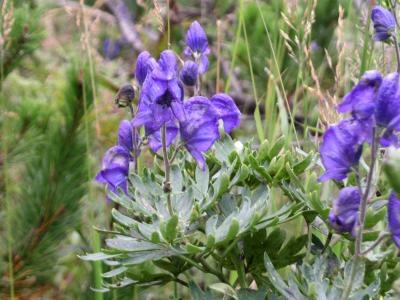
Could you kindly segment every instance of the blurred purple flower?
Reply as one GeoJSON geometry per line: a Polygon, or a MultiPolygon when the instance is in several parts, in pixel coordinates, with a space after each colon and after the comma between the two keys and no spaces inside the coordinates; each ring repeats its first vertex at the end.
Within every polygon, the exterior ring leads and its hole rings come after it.
{"type": "Polygon", "coordinates": [[[351,112],[354,118],[359,119],[365,119],[370,117],[374,113],[375,107],[375,100],[379,87],[382,82],[382,77],[380,73],[376,70],[372,70],[364,73],[363,77],[353,89],[344,97],[342,102],[338,105],[337,110],[339,113],[351,112]]]}
{"type": "Polygon", "coordinates": [[[114,146],[107,151],[103,159],[102,167],[101,171],[97,174],[96,179],[99,182],[107,185],[107,189],[115,193],[117,192],[119,188],[123,190],[127,194],[127,177],[129,173],[129,163],[131,159],[128,151],[124,147],[120,146],[114,146]]]}
{"type": "Polygon", "coordinates": [[[386,75],[383,80],[377,96],[376,102],[376,106],[375,119],[377,125],[386,128],[383,136],[381,139],[381,144],[384,146],[394,145],[395,146],[399,146],[399,142],[397,137],[394,132],[396,131],[400,131],[400,78],[399,73],[397,72],[386,75]]]}
{"type": "Polygon", "coordinates": [[[205,160],[203,156],[203,153],[209,150],[217,139],[219,138],[218,123],[219,116],[218,112],[207,98],[199,96],[196,96],[189,99],[185,104],[185,109],[187,117],[187,120],[180,123],[180,132],[182,141],[189,152],[197,162],[201,169],[205,169],[205,160]]]}
{"type": "Polygon", "coordinates": [[[204,73],[208,70],[208,66],[209,62],[207,56],[210,52],[208,46],[208,42],[207,37],[205,32],[201,26],[197,21],[194,21],[189,28],[186,35],[186,43],[187,47],[185,48],[184,53],[187,56],[193,56],[198,64],[199,62],[199,69],[200,75],[204,73]]]}
{"type": "Polygon", "coordinates": [[[134,126],[150,125],[156,130],[160,128],[166,123],[174,119],[183,120],[185,119],[185,115],[183,105],[183,87],[177,77],[177,68],[178,68],[175,54],[170,50],[166,50],[161,53],[159,61],[152,72],[145,79],[139,101],[139,109],[137,114],[133,121],[134,126]]]}
{"type": "Polygon", "coordinates": [[[329,214],[329,221],[332,227],[339,233],[348,232],[354,236],[358,216],[358,212],[361,200],[360,192],[359,192],[358,188],[352,187],[345,187],[339,192],[339,196],[333,202],[332,208],[329,214]]]}
{"type": "Polygon", "coordinates": [[[105,58],[109,60],[112,60],[116,58],[120,53],[123,43],[119,40],[113,40],[110,38],[105,38],[103,42],[102,53],[105,58]]]}
{"type": "Polygon", "coordinates": [[[397,197],[395,193],[396,192],[392,192],[389,198],[388,205],[388,221],[389,229],[392,235],[392,238],[397,247],[400,248],[400,201],[397,197]]]}
{"type": "Polygon", "coordinates": [[[223,120],[225,132],[229,134],[233,129],[239,126],[240,122],[240,116],[241,114],[235,103],[231,97],[226,94],[220,93],[215,95],[211,98],[211,102],[218,112],[219,118],[223,120]]]}
{"type": "Polygon", "coordinates": [[[188,86],[195,86],[198,78],[198,72],[199,68],[198,64],[190,60],[185,62],[180,72],[180,78],[183,83],[188,86]]]}
{"type": "Polygon", "coordinates": [[[372,10],[371,14],[371,18],[373,22],[375,33],[373,38],[377,41],[384,41],[390,38],[391,34],[395,30],[396,24],[395,18],[391,12],[385,8],[380,6],[375,6],[372,10]]]}
{"type": "Polygon", "coordinates": [[[326,171],[319,179],[319,181],[325,181],[330,179],[341,180],[347,177],[347,173],[350,171],[351,167],[357,164],[361,156],[362,150],[362,144],[371,137],[372,124],[368,121],[362,122],[361,122],[352,118],[341,121],[339,124],[332,126],[325,132],[320,150],[321,159],[326,171]]]}
{"type": "MultiPolygon", "coordinates": [[[[157,152],[162,146],[162,142],[160,128],[155,128],[151,126],[151,124],[145,126],[145,134],[148,138],[148,144],[151,149],[153,152],[157,152]]],[[[166,125],[166,143],[167,147],[173,142],[177,135],[178,131],[178,127],[175,123],[174,121],[170,121],[164,125],[166,125]]]]}

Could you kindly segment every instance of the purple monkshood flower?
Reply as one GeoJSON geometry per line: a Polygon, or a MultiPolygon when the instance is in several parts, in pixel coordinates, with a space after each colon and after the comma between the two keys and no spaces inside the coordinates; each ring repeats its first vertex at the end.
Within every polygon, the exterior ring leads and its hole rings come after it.
{"type": "Polygon", "coordinates": [[[400,78],[399,73],[397,72],[386,75],[383,80],[377,96],[376,102],[376,106],[375,119],[377,125],[386,128],[386,129],[380,143],[384,146],[394,145],[395,146],[399,146],[399,142],[397,137],[394,132],[400,130],[400,78]]]}
{"type": "Polygon", "coordinates": [[[137,58],[136,65],[135,75],[136,79],[140,86],[142,86],[148,74],[152,72],[157,65],[157,63],[155,59],[151,56],[149,52],[145,51],[142,51],[137,58]]]}
{"type": "Polygon", "coordinates": [[[145,79],[139,101],[139,107],[138,112],[133,121],[134,126],[150,125],[155,130],[160,128],[166,123],[175,119],[181,121],[185,119],[185,115],[183,105],[183,89],[182,85],[178,79],[177,72],[178,67],[175,54],[170,50],[166,50],[161,53],[159,61],[155,67],[145,79]]]}
{"type": "Polygon", "coordinates": [[[332,208],[329,214],[329,221],[332,227],[339,233],[348,232],[354,236],[355,232],[361,198],[358,188],[352,187],[344,187],[340,192],[338,197],[333,202],[332,208]]]}
{"type": "Polygon", "coordinates": [[[241,114],[239,110],[231,97],[222,93],[220,93],[215,95],[210,99],[212,104],[216,109],[219,115],[219,119],[223,119],[224,127],[225,132],[229,134],[233,129],[239,126],[240,122],[240,116],[241,114]]]}
{"type": "Polygon", "coordinates": [[[330,179],[341,180],[345,179],[352,166],[357,164],[361,156],[363,143],[370,138],[372,125],[371,122],[366,121],[362,122],[352,118],[342,121],[338,124],[332,126],[325,132],[320,150],[321,159],[326,171],[319,179],[319,181],[325,181],[330,179]]]}
{"type": "Polygon", "coordinates": [[[117,192],[119,188],[123,190],[127,194],[127,178],[129,171],[129,162],[131,158],[129,153],[124,147],[120,146],[114,146],[107,151],[103,159],[102,167],[101,171],[97,174],[96,179],[99,182],[107,185],[107,189],[115,193],[117,192]]]}
{"type": "Polygon", "coordinates": [[[210,52],[208,46],[208,42],[207,37],[205,32],[201,26],[197,21],[194,21],[189,28],[186,35],[186,43],[187,47],[185,48],[184,53],[187,56],[193,56],[199,64],[199,73],[202,74],[208,70],[208,66],[209,62],[207,56],[210,52]]]}
{"type": "Polygon", "coordinates": [[[180,72],[180,78],[183,83],[187,86],[195,86],[198,79],[198,74],[199,68],[198,64],[190,60],[185,62],[180,72]]]}
{"type": "Polygon", "coordinates": [[[365,119],[370,117],[374,113],[375,107],[375,99],[379,88],[382,82],[382,77],[380,73],[376,70],[372,70],[366,72],[356,86],[344,97],[342,102],[338,105],[337,110],[339,113],[351,112],[354,118],[359,119],[365,119]]]}
{"type": "Polygon", "coordinates": [[[380,6],[375,6],[372,10],[371,14],[371,18],[373,22],[375,34],[374,35],[374,39],[377,41],[385,41],[390,38],[391,34],[395,30],[396,24],[395,18],[391,12],[385,8],[380,6]]]}
{"type": "Polygon", "coordinates": [[[400,201],[396,195],[395,192],[392,192],[389,198],[388,205],[388,222],[390,233],[391,231],[392,238],[397,247],[400,248],[400,201]]]}
{"type": "Polygon", "coordinates": [[[185,108],[187,119],[180,123],[180,134],[186,148],[196,161],[201,169],[205,169],[205,160],[203,156],[203,153],[209,150],[217,139],[220,137],[218,127],[219,114],[217,110],[206,97],[196,96],[189,99],[185,104],[185,108]]]}

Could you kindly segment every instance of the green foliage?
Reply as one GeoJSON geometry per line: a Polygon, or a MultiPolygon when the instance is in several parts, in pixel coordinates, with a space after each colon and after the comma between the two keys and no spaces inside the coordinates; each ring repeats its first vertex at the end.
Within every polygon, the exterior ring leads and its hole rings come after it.
{"type": "MultiPolygon", "coordinates": [[[[86,143],[82,125],[86,113],[90,108],[93,97],[89,82],[89,73],[86,67],[82,68],[73,62],[66,73],[66,85],[60,109],[61,118],[46,104],[40,104],[27,101],[16,107],[17,118],[14,122],[15,130],[21,134],[12,146],[9,156],[13,167],[19,169],[19,176],[24,179],[12,195],[13,206],[8,215],[13,230],[12,251],[12,256],[15,284],[19,289],[29,288],[40,290],[51,281],[55,271],[55,263],[60,256],[60,245],[71,231],[79,227],[80,219],[80,201],[87,191],[87,168],[86,143]],[[20,149],[30,149],[30,158],[26,161],[18,160],[20,149]]],[[[7,269],[2,264],[0,273],[8,278],[7,269]]],[[[1,237],[2,243],[6,244],[6,236],[2,233],[1,237]]],[[[7,286],[7,281],[2,281],[1,286],[7,286]]],[[[6,258],[5,253],[1,253],[2,260],[6,258]]]]}

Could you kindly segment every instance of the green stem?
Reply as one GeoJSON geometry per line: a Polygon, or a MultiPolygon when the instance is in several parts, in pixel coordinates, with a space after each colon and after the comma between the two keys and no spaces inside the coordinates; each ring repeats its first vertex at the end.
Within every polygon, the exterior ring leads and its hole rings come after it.
{"type": "Polygon", "coordinates": [[[342,295],[341,299],[344,300],[348,299],[352,291],[353,286],[359,262],[362,255],[361,249],[363,238],[363,232],[368,199],[371,188],[372,179],[376,160],[377,153],[377,149],[378,137],[376,133],[376,128],[374,127],[372,132],[371,155],[371,159],[370,168],[368,174],[366,187],[362,197],[359,212],[359,217],[357,221],[357,233],[355,243],[355,251],[353,263],[351,268],[351,272],[349,281],[342,295]]]}
{"type": "Polygon", "coordinates": [[[163,190],[167,195],[167,202],[168,210],[171,217],[173,214],[173,210],[171,200],[171,192],[170,171],[170,162],[168,157],[167,148],[166,135],[167,128],[166,130],[166,125],[163,125],[161,129],[162,148],[164,165],[165,167],[165,178],[163,190]]]}

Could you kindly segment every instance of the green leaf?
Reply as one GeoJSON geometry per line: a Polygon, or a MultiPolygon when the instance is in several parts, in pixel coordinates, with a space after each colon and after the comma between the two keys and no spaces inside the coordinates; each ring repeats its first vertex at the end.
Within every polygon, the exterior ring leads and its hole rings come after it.
{"type": "Polygon", "coordinates": [[[257,290],[241,288],[238,292],[238,299],[241,300],[264,300],[266,295],[266,291],[265,288],[260,288],[257,290]]]}
{"type": "Polygon", "coordinates": [[[204,247],[200,247],[189,243],[189,244],[186,245],[186,251],[190,254],[196,254],[204,251],[205,249],[204,247]]]}
{"type": "Polygon", "coordinates": [[[202,195],[207,195],[209,182],[209,171],[207,166],[204,171],[202,170],[197,166],[196,167],[195,176],[197,188],[202,195]]]}
{"type": "Polygon", "coordinates": [[[211,293],[208,289],[206,292],[203,292],[197,285],[197,284],[192,281],[190,281],[189,284],[189,288],[191,292],[191,296],[192,296],[194,300],[213,300],[213,298],[211,293]]]}
{"type": "Polygon", "coordinates": [[[310,164],[312,161],[313,156],[312,154],[308,154],[306,158],[305,158],[301,161],[297,163],[293,166],[293,171],[295,174],[299,174],[303,173],[310,164]]]}
{"type": "Polygon", "coordinates": [[[171,243],[175,240],[176,237],[178,232],[177,228],[179,220],[177,215],[173,215],[166,223],[162,223],[160,227],[161,231],[162,234],[165,240],[171,243]]]}
{"type": "Polygon", "coordinates": [[[270,146],[268,140],[264,140],[259,147],[257,154],[257,160],[261,162],[261,163],[265,161],[266,160],[270,161],[269,150],[270,146]]]}
{"type": "Polygon", "coordinates": [[[106,278],[110,278],[116,276],[125,272],[128,268],[124,267],[126,266],[121,266],[121,267],[114,269],[108,272],[102,274],[102,277],[106,278]]]}
{"type": "Polygon", "coordinates": [[[278,138],[270,149],[269,152],[269,157],[272,159],[276,157],[279,153],[285,144],[286,141],[284,136],[282,136],[278,138]]]}
{"type": "Polygon", "coordinates": [[[182,176],[181,169],[178,165],[172,165],[171,170],[171,181],[172,191],[175,193],[181,192],[182,190],[183,184],[183,180],[182,176]]]}
{"type": "Polygon", "coordinates": [[[78,255],[79,258],[83,260],[90,261],[98,261],[113,258],[119,256],[119,254],[106,254],[102,252],[97,252],[99,253],[94,253],[80,256],[78,255]]]}
{"type": "Polygon", "coordinates": [[[209,288],[213,290],[221,293],[230,297],[237,300],[239,299],[237,294],[235,290],[229,285],[224,283],[216,283],[210,285],[209,288]]]}
{"type": "Polygon", "coordinates": [[[111,212],[112,215],[114,219],[115,220],[122,225],[129,227],[131,227],[137,224],[137,221],[126,216],[121,213],[117,210],[113,208],[111,212]]]}
{"type": "Polygon", "coordinates": [[[165,249],[161,246],[150,242],[144,241],[139,241],[135,239],[128,237],[116,237],[118,238],[106,239],[106,245],[111,248],[123,251],[131,252],[142,251],[156,250],[165,249]]]}

